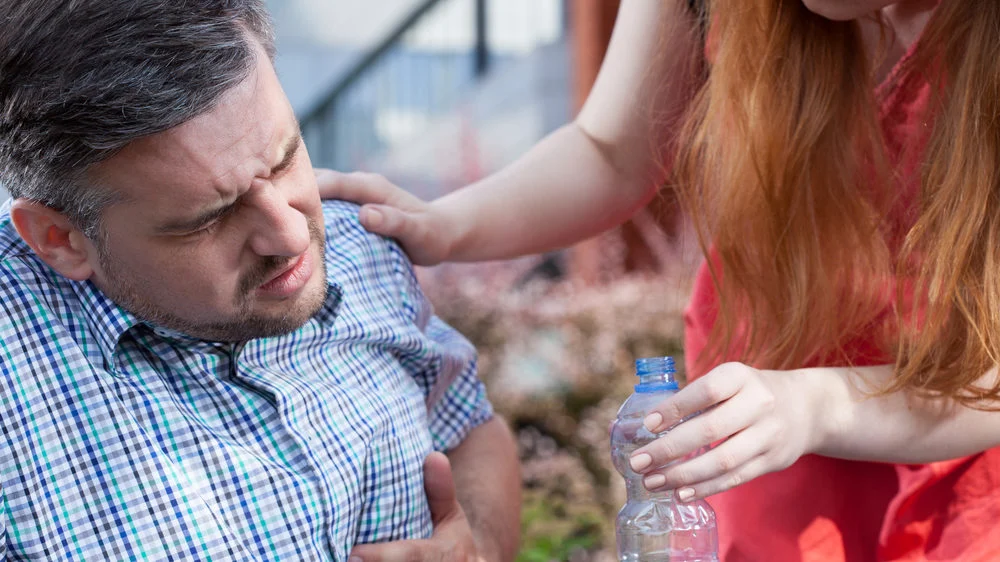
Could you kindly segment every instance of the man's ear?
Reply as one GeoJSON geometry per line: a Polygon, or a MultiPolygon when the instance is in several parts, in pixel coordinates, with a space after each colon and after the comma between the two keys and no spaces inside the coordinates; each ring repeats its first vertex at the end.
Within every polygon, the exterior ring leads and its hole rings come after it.
{"type": "Polygon", "coordinates": [[[39,203],[23,199],[16,199],[12,204],[10,213],[13,224],[21,237],[41,259],[60,274],[70,279],[80,281],[89,279],[94,272],[90,261],[91,253],[94,247],[79,229],[74,226],[70,220],[61,213],[39,203]]]}

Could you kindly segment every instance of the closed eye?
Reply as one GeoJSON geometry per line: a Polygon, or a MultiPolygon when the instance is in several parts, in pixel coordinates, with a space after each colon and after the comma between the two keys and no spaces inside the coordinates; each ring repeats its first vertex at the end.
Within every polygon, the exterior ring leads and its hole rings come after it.
{"type": "Polygon", "coordinates": [[[295,161],[296,156],[302,143],[302,139],[301,134],[296,134],[288,143],[285,148],[284,156],[280,162],[270,170],[270,177],[277,177],[283,172],[289,169],[295,161]]]}
{"type": "Polygon", "coordinates": [[[223,208],[206,221],[202,221],[200,225],[192,227],[182,231],[175,232],[174,236],[181,238],[190,238],[213,234],[220,228],[228,217],[239,207],[235,204],[223,208]]]}
{"type": "Polygon", "coordinates": [[[186,237],[195,236],[214,233],[218,228],[222,222],[222,218],[218,218],[203,226],[195,230],[182,234],[180,236],[186,237]]]}
{"type": "Polygon", "coordinates": [[[183,237],[202,232],[215,227],[221,221],[234,212],[237,208],[239,203],[239,199],[230,204],[207,212],[193,220],[177,222],[163,226],[158,229],[160,234],[171,236],[183,237]]]}

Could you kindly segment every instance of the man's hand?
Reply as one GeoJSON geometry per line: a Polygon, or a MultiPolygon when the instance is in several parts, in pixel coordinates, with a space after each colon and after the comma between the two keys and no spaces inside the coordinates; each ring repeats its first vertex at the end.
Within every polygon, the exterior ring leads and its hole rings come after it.
{"type": "Polygon", "coordinates": [[[350,553],[350,562],[403,562],[428,561],[455,562],[480,561],[470,526],[464,512],[458,502],[450,464],[448,457],[441,453],[433,452],[426,457],[424,464],[424,483],[434,527],[431,539],[408,540],[385,543],[358,545],[350,553]]]}

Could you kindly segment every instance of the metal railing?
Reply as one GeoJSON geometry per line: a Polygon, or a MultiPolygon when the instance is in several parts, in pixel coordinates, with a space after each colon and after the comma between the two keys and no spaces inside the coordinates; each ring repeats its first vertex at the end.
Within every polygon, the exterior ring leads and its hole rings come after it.
{"type": "MultiPolygon", "coordinates": [[[[363,169],[368,161],[401,139],[418,135],[435,117],[454,112],[475,83],[486,75],[497,61],[510,55],[503,49],[498,49],[489,34],[500,22],[489,21],[496,8],[511,9],[511,0],[424,0],[378,44],[353,65],[319,102],[299,116],[302,129],[314,165],[344,170],[363,169]]],[[[504,25],[522,27],[531,25],[531,14],[527,13],[521,19],[504,25]]]]}

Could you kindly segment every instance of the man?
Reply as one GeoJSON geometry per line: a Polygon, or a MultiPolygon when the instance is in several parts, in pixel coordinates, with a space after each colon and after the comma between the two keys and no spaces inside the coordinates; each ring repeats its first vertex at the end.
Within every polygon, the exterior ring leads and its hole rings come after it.
{"type": "Polygon", "coordinates": [[[474,352],[466,341],[433,316],[399,247],[361,230],[352,207],[343,203],[320,204],[315,177],[291,109],[273,71],[271,25],[260,0],[3,0],[0,28],[0,178],[15,199],[0,215],[0,545],[0,559],[125,560],[308,560],[462,558],[510,559],[516,538],[518,472],[509,433],[492,413],[474,369],[474,352]],[[455,469],[459,507],[447,461],[430,451],[447,451],[455,469]],[[427,458],[426,494],[420,469],[427,458]]]}

